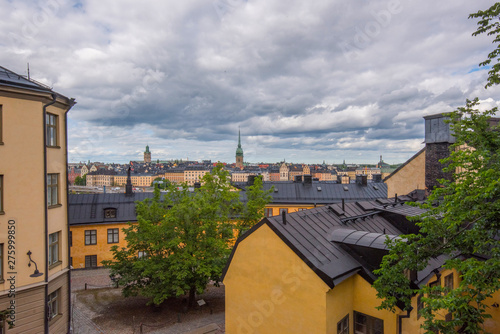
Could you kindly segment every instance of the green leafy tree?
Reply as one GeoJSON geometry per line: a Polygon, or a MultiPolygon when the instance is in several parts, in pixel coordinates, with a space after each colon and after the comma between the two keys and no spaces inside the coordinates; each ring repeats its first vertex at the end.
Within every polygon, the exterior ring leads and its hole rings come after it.
{"type": "Polygon", "coordinates": [[[86,173],[83,177],[79,176],[76,177],[74,183],[75,185],[82,186],[86,186],[86,173]]]}
{"type": "Polygon", "coordinates": [[[187,185],[180,187],[170,185],[165,196],[161,197],[159,189],[155,188],[154,197],[137,203],[137,224],[131,224],[124,230],[128,247],[120,249],[116,246],[112,247],[114,260],[102,262],[111,269],[111,273],[123,287],[124,296],[141,295],[151,298],[151,303],[158,305],[171,296],[189,295],[189,306],[193,305],[196,292],[201,294],[210,280],[218,283],[223,269],[230,254],[232,242],[234,238],[232,217],[240,205],[238,192],[233,191],[229,182],[229,173],[219,165],[203,177],[201,188],[189,193],[187,185]]]}
{"type": "MultiPolygon", "coordinates": [[[[453,180],[440,180],[441,186],[434,188],[425,205],[426,213],[416,218],[420,230],[418,234],[405,235],[402,240],[397,240],[389,243],[390,253],[383,259],[380,269],[376,272],[379,276],[374,285],[378,292],[378,297],[383,299],[380,308],[394,311],[397,304],[401,302],[408,311],[411,306],[411,298],[418,294],[423,294],[424,306],[420,314],[426,319],[423,326],[429,332],[437,330],[441,333],[484,333],[483,325],[491,310],[487,300],[500,290],[500,159],[500,128],[490,120],[496,114],[497,108],[481,112],[477,109],[479,102],[476,98],[449,115],[452,130],[456,139],[449,158],[440,161],[446,166],[445,171],[453,173],[453,180]],[[424,269],[431,259],[444,255],[447,259],[442,268],[456,270],[460,276],[459,287],[448,292],[441,286],[417,288],[412,287],[405,273],[409,270],[419,271],[424,269]],[[435,315],[452,313],[452,321],[445,321],[435,315]]],[[[500,31],[498,23],[500,6],[497,2],[490,9],[470,15],[474,18],[481,18],[478,29],[474,35],[485,32],[496,37],[494,42],[498,44],[500,31]]],[[[498,75],[500,69],[497,63],[489,73],[488,86],[499,84],[498,75]]],[[[482,65],[486,65],[499,56],[498,47],[482,65]]]]}
{"type": "Polygon", "coordinates": [[[478,29],[472,34],[475,36],[485,33],[489,36],[494,36],[493,43],[497,44],[496,48],[488,54],[488,59],[478,65],[483,66],[491,66],[491,70],[488,73],[488,82],[485,88],[500,84],[500,33],[500,24],[499,20],[500,14],[500,3],[497,2],[485,11],[479,11],[470,15],[469,18],[479,18],[478,29]]]}
{"type": "Polygon", "coordinates": [[[262,176],[255,177],[253,185],[249,186],[246,191],[246,195],[247,199],[246,203],[242,205],[240,218],[236,224],[237,228],[237,235],[238,237],[260,221],[264,216],[265,205],[272,201],[271,193],[274,189],[270,189],[266,191],[263,188],[263,183],[262,176]]]}

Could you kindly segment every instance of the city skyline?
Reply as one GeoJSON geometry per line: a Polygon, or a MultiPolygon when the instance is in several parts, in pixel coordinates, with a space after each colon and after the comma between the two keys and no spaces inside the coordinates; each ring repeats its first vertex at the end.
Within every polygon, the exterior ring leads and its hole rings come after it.
{"type": "Polygon", "coordinates": [[[423,116],[451,111],[464,105],[467,98],[479,97],[484,108],[499,106],[499,87],[483,88],[488,69],[477,66],[493,48],[489,36],[470,36],[476,29],[476,20],[468,19],[469,14],[491,6],[489,1],[456,1],[451,3],[392,1],[318,1],[311,3],[300,1],[256,1],[230,0],[167,2],[145,1],[116,4],[93,0],[85,1],[14,2],[0,0],[0,8],[10,15],[0,23],[4,37],[0,64],[14,72],[27,75],[27,62],[32,78],[77,99],[78,103],[68,115],[69,162],[93,160],[122,163],[141,159],[146,144],[152,147],[152,159],[183,159],[233,162],[240,127],[246,162],[290,161],[308,163],[342,163],[377,163],[381,154],[389,164],[404,162],[422,148],[423,116]]]}

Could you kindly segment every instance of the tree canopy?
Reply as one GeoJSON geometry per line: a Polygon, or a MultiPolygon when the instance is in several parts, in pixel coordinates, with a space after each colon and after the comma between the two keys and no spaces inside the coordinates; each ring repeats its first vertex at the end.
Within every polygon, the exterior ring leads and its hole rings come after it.
{"type": "MultiPolygon", "coordinates": [[[[233,191],[229,181],[229,172],[222,170],[222,165],[218,165],[211,173],[205,175],[202,180],[202,186],[191,193],[186,185],[182,186],[169,185],[163,197],[157,186],[152,197],[136,204],[137,224],[130,224],[124,230],[128,247],[124,248],[112,247],[114,260],[102,262],[111,269],[111,274],[118,280],[118,284],[124,287],[122,292],[126,296],[141,295],[151,298],[151,303],[158,305],[168,298],[189,293],[189,306],[193,304],[196,293],[202,293],[206,286],[211,280],[217,285],[223,269],[230,254],[234,240],[234,223],[232,219],[242,208],[237,191],[233,191]]],[[[262,212],[257,204],[253,211],[262,212]]],[[[260,203],[264,203],[256,199],[260,203]]]]}
{"type": "MultiPolygon", "coordinates": [[[[421,314],[425,319],[424,328],[429,331],[438,330],[442,333],[483,333],[484,320],[490,317],[491,305],[486,302],[500,289],[500,148],[500,127],[490,119],[497,113],[497,108],[484,111],[478,111],[479,100],[476,98],[450,114],[450,125],[457,142],[452,145],[450,157],[441,161],[446,166],[445,171],[453,173],[452,180],[440,180],[441,186],[434,189],[423,207],[427,212],[415,219],[420,229],[418,234],[403,235],[403,239],[389,243],[390,253],[383,259],[380,269],[375,273],[380,275],[374,285],[378,292],[378,297],[383,299],[380,307],[394,311],[397,303],[403,303],[405,310],[411,310],[411,298],[422,293],[424,305],[421,314]],[[409,271],[420,271],[427,267],[430,260],[439,256],[447,256],[443,268],[456,270],[460,276],[459,287],[450,291],[440,286],[415,288],[405,273],[409,271]],[[452,313],[452,319],[447,321],[442,317],[435,316],[452,313]]],[[[481,18],[475,35],[485,32],[495,36],[495,43],[499,42],[500,31],[498,23],[500,4],[496,3],[490,9],[470,15],[474,18],[481,18]]],[[[498,84],[499,67],[496,63],[489,72],[487,87],[498,84]]],[[[500,56],[498,47],[481,66],[500,56]]]]}

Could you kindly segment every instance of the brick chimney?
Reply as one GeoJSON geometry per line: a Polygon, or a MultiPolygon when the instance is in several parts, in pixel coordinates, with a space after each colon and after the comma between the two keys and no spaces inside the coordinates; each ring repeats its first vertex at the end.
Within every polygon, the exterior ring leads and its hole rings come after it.
{"type": "Polygon", "coordinates": [[[450,124],[445,123],[445,120],[450,119],[443,114],[424,116],[425,122],[425,142],[426,146],[425,155],[425,183],[426,189],[431,190],[436,186],[439,186],[438,179],[452,179],[452,173],[447,173],[443,172],[444,165],[438,161],[450,156],[450,147],[455,141],[450,128],[450,124]]]}

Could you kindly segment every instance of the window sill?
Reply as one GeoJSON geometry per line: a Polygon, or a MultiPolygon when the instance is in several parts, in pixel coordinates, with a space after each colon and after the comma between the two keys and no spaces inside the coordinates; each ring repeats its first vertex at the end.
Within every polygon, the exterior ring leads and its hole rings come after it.
{"type": "Polygon", "coordinates": [[[62,204],[54,204],[56,205],[52,205],[48,206],[48,210],[49,209],[55,208],[62,207],[62,204]]]}
{"type": "Polygon", "coordinates": [[[0,278],[0,284],[3,284],[5,281],[3,278],[0,278]]]}
{"type": "Polygon", "coordinates": [[[4,143],[0,141],[0,145],[4,145],[4,143]]]}
{"type": "Polygon", "coordinates": [[[49,265],[49,270],[50,270],[62,264],[62,261],[58,261],[54,263],[55,264],[49,265]]]}
{"type": "Polygon", "coordinates": [[[58,146],[52,146],[46,145],[47,148],[52,148],[59,149],[62,147],[58,146]]]}
{"type": "Polygon", "coordinates": [[[0,215],[5,215],[5,212],[4,211],[0,211],[0,215]]]}
{"type": "Polygon", "coordinates": [[[98,244],[96,243],[92,243],[94,244],[85,244],[85,246],[93,246],[98,244]]]}
{"type": "Polygon", "coordinates": [[[59,313],[58,314],[50,319],[49,318],[49,323],[55,322],[62,317],[63,314],[59,313]]]}

